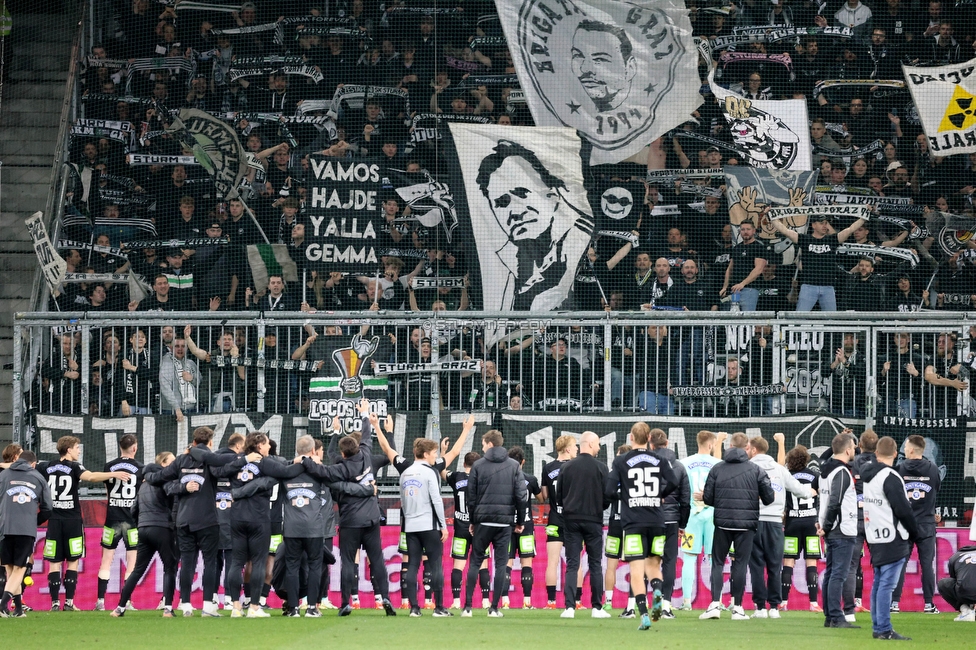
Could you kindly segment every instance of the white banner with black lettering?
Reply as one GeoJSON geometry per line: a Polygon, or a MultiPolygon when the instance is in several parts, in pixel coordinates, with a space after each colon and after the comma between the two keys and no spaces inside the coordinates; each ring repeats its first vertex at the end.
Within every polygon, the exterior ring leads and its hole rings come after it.
{"type": "Polygon", "coordinates": [[[619,162],[633,155],[666,132],[682,124],[702,102],[697,67],[698,53],[692,39],[692,30],[686,7],[673,0],[636,0],[632,2],[602,2],[598,0],[562,0],[557,4],[538,0],[497,0],[496,6],[532,116],[538,126],[567,126],[576,129],[593,144],[591,163],[600,164],[619,162]]]}
{"type": "Polygon", "coordinates": [[[921,67],[903,66],[905,81],[912,96],[931,149],[940,156],[976,152],[976,77],[972,76],[976,65],[976,58],[966,62],[934,67],[921,67]]]}
{"type": "Polygon", "coordinates": [[[482,360],[478,359],[468,359],[466,360],[455,360],[427,363],[395,363],[377,362],[374,368],[375,374],[382,375],[416,373],[455,372],[480,372],[482,360]]]}
{"type": "Polygon", "coordinates": [[[57,252],[52,245],[43,222],[43,213],[39,211],[24,220],[30,235],[35,252],[41,265],[41,270],[45,280],[51,292],[55,292],[65,276],[67,269],[67,263],[57,252]]]}

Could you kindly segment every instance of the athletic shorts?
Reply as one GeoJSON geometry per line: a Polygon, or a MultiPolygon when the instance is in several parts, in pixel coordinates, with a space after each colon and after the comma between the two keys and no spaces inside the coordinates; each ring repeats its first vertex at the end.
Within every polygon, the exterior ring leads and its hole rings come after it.
{"type": "Polygon", "coordinates": [[[563,526],[559,520],[554,521],[550,518],[550,522],[546,527],[547,543],[554,542],[563,543],[563,526]]]}
{"type": "Polygon", "coordinates": [[[821,540],[816,531],[816,519],[800,519],[788,521],[784,532],[784,558],[797,560],[802,555],[807,559],[819,559],[823,558],[821,540]]]}
{"type": "Polygon", "coordinates": [[[521,534],[513,532],[509,552],[509,557],[513,558],[517,555],[521,558],[534,558],[536,554],[534,531],[534,527],[530,526],[526,526],[521,534]]]}
{"type": "Polygon", "coordinates": [[[667,534],[666,527],[636,526],[624,530],[623,543],[623,552],[624,560],[628,562],[636,561],[653,556],[664,556],[667,534]]]}
{"type": "Polygon", "coordinates": [[[47,534],[43,553],[43,557],[49,561],[57,563],[77,560],[85,555],[85,548],[84,525],[82,519],[53,519],[48,521],[47,534]]]}
{"type": "Polygon", "coordinates": [[[283,542],[283,522],[271,522],[271,535],[269,549],[269,556],[275,556],[279,548],[283,542]]]}
{"type": "Polygon", "coordinates": [[[610,559],[622,559],[622,548],[623,532],[620,520],[610,522],[605,543],[605,556],[610,559]]]}
{"type": "Polygon", "coordinates": [[[714,508],[707,508],[700,513],[691,515],[684,530],[685,534],[679,541],[679,551],[697,556],[703,551],[710,556],[712,549],[712,544],[714,533],[714,508]]]}
{"type": "Polygon", "coordinates": [[[451,550],[451,558],[458,560],[465,560],[467,559],[471,549],[472,536],[469,531],[467,525],[463,528],[455,527],[451,550]]]}
{"type": "Polygon", "coordinates": [[[33,554],[35,542],[35,537],[24,535],[6,535],[0,542],[0,565],[19,567],[27,567],[31,562],[33,554]]]}
{"type": "Polygon", "coordinates": [[[111,526],[104,526],[101,541],[102,548],[107,549],[116,549],[120,542],[123,542],[127,551],[136,550],[138,543],[138,529],[130,524],[122,521],[111,526]]]}

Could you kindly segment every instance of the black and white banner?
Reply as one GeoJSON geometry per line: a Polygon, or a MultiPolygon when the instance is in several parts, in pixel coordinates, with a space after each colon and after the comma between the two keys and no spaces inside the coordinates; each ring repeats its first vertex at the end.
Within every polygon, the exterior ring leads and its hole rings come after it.
{"type": "Polygon", "coordinates": [[[899,459],[904,459],[904,442],[911,435],[919,435],[925,438],[926,443],[923,455],[938,467],[942,483],[937,502],[943,518],[956,520],[967,508],[965,501],[968,493],[971,500],[973,464],[967,461],[973,454],[974,431],[966,416],[954,416],[936,419],[930,418],[905,418],[892,415],[878,415],[874,429],[879,436],[891,436],[899,445],[899,459]]]}
{"type": "Polygon", "coordinates": [[[540,126],[568,126],[579,131],[593,145],[592,164],[615,163],[632,156],[661,135],[684,122],[702,102],[697,68],[698,52],[692,40],[692,30],[686,7],[672,0],[641,0],[609,3],[596,0],[564,0],[556,5],[542,0],[497,0],[496,7],[535,123],[540,126]]]}
{"type": "MultiPolygon", "coordinates": [[[[409,172],[394,168],[387,168],[384,178],[384,185],[393,190],[410,210],[410,216],[428,230],[431,245],[437,245],[446,250],[456,250],[460,241],[455,237],[455,232],[461,224],[461,215],[468,215],[463,195],[457,196],[457,192],[463,192],[463,188],[456,171],[456,167],[443,162],[449,156],[454,156],[454,151],[448,146],[441,151],[442,163],[442,173],[436,177],[430,171],[409,172]]],[[[465,227],[463,232],[470,232],[465,227]]]]}
{"type": "Polygon", "coordinates": [[[465,360],[455,360],[427,363],[395,363],[377,362],[374,368],[376,375],[382,375],[417,373],[462,372],[472,373],[481,371],[482,360],[478,359],[469,359],[465,360]]]}
{"type": "Polygon", "coordinates": [[[174,155],[133,154],[128,154],[125,159],[128,165],[198,165],[201,163],[197,159],[192,156],[174,155]]]}
{"type": "MultiPolygon", "coordinates": [[[[733,227],[733,240],[738,241],[738,226],[744,221],[750,221],[758,226],[758,237],[771,246],[774,252],[782,254],[782,264],[791,264],[794,259],[794,248],[791,242],[776,231],[765,216],[768,207],[787,207],[794,208],[810,204],[813,197],[818,172],[760,169],[741,166],[725,166],[730,223],[733,227]]],[[[787,227],[802,232],[806,232],[807,214],[785,217],[787,227]]]]}
{"type": "Polygon", "coordinates": [[[525,310],[549,311],[568,305],[578,266],[586,253],[593,228],[592,217],[583,178],[580,154],[581,141],[574,129],[555,127],[515,127],[488,125],[450,124],[454,147],[465,155],[458,156],[468,202],[472,229],[480,263],[485,311],[525,310]]]}
{"type": "Polygon", "coordinates": [[[381,254],[376,250],[377,239],[383,220],[381,200],[383,161],[379,159],[348,159],[311,154],[309,158],[308,192],[307,196],[306,259],[317,267],[328,267],[329,271],[361,272],[371,270],[377,265],[381,254]]]}
{"type": "Polygon", "coordinates": [[[804,216],[821,215],[833,218],[837,217],[850,220],[863,219],[868,220],[870,213],[866,207],[859,205],[846,206],[836,205],[813,205],[811,206],[781,207],[770,208],[767,213],[769,218],[774,220],[778,219],[804,216]]]}
{"type": "Polygon", "coordinates": [[[748,165],[759,168],[784,169],[806,171],[812,169],[810,140],[806,104],[805,100],[784,100],[780,101],[748,99],[729,92],[714,82],[714,68],[709,75],[710,87],[719,104],[733,140],[748,165]]]}
{"type": "Polygon", "coordinates": [[[238,189],[248,169],[246,151],[233,127],[199,109],[185,108],[180,110],[178,117],[167,130],[177,135],[184,145],[193,150],[193,156],[208,172],[213,182],[219,198],[230,199],[238,196],[238,189]]]}
{"type": "Polygon", "coordinates": [[[448,288],[463,288],[466,280],[462,277],[450,277],[446,276],[428,277],[415,276],[411,279],[410,284],[411,288],[418,290],[448,288]]]}
{"type": "Polygon", "coordinates": [[[931,150],[941,156],[976,152],[976,79],[972,75],[976,60],[936,67],[921,67],[903,66],[905,81],[912,96],[931,150]]]}
{"type": "Polygon", "coordinates": [[[52,245],[43,222],[43,213],[39,211],[28,217],[25,221],[34,249],[41,266],[41,272],[51,292],[55,292],[65,276],[67,269],[67,263],[57,252],[52,245]]]}
{"type": "Polygon", "coordinates": [[[941,212],[929,212],[925,217],[925,230],[934,237],[943,253],[947,256],[953,256],[961,251],[969,249],[976,235],[976,220],[972,217],[941,212]]]}
{"type": "Polygon", "coordinates": [[[129,143],[134,128],[131,122],[90,119],[77,119],[71,128],[70,135],[74,137],[82,137],[105,138],[125,144],[129,143]]]}

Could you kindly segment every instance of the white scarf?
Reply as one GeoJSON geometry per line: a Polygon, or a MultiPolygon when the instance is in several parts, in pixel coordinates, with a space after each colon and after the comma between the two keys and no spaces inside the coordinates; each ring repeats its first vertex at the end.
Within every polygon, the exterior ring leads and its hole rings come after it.
{"type": "Polygon", "coordinates": [[[174,357],[173,360],[176,374],[178,379],[182,403],[183,407],[191,407],[196,405],[197,401],[196,395],[192,381],[186,381],[182,375],[186,367],[184,362],[174,357]]]}

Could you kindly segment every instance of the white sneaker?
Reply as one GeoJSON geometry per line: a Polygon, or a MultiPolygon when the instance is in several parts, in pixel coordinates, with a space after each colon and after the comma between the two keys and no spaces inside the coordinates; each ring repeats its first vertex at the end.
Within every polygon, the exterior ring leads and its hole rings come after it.
{"type": "Polygon", "coordinates": [[[240,609],[234,608],[232,605],[231,609],[231,613],[230,617],[233,618],[240,618],[244,617],[243,611],[240,609]]]}
{"type": "Polygon", "coordinates": [[[267,618],[272,616],[264,610],[260,608],[256,609],[253,608],[249,608],[247,613],[246,618],[267,618]]]}
{"type": "Polygon", "coordinates": [[[182,613],[184,617],[192,617],[194,612],[193,606],[188,603],[184,603],[186,604],[181,604],[180,608],[182,613]]]}
{"type": "Polygon", "coordinates": [[[592,618],[604,619],[612,617],[611,613],[606,611],[601,608],[593,608],[591,614],[592,618]]]}
{"type": "Polygon", "coordinates": [[[229,595],[225,595],[224,600],[224,609],[232,609],[233,607],[233,600],[229,595]]]}
{"type": "Polygon", "coordinates": [[[769,616],[766,609],[756,609],[752,617],[758,619],[764,619],[769,618],[769,616]]]}
{"type": "Polygon", "coordinates": [[[700,620],[715,619],[720,619],[722,608],[721,602],[713,601],[703,613],[699,617],[700,620]]]}
{"type": "Polygon", "coordinates": [[[501,608],[504,609],[510,609],[510,598],[507,596],[503,596],[502,601],[501,608]]]}
{"type": "Polygon", "coordinates": [[[963,605],[958,616],[954,618],[954,621],[959,622],[976,622],[976,610],[974,610],[970,607],[966,605],[963,605]]]}
{"type": "Polygon", "coordinates": [[[461,611],[460,616],[469,618],[472,617],[472,611],[470,607],[468,607],[461,611]]]}
{"type": "Polygon", "coordinates": [[[331,602],[328,598],[322,598],[320,601],[319,608],[322,610],[336,610],[339,608],[331,602]]]}
{"type": "Polygon", "coordinates": [[[854,614],[849,614],[851,615],[845,615],[845,620],[849,623],[855,623],[856,619],[854,614]]]}
{"type": "Polygon", "coordinates": [[[736,606],[732,608],[731,620],[736,621],[749,620],[750,618],[745,612],[742,606],[736,606]]]}
{"type": "Polygon", "coordinates": [[[216,604],[212,602],[204,602],[203,607],[201,612],[201,616],[206,617],[220,617],[220,615],[216,604]]]}
{"type": "Polygon", "coordinates": [[[562,613],[559,618],[567,619],[571,619],[575,618],[575,610],[572,608],[566,608],[562,613]]]}
{"type": "Polygon", "coordinates": [[[781,617],[780,611],[776,608],[771,608],[768,612],[768,617],[771,619],[780,619],[781,617]]]}
{"type": "Polygon", "coordinates": [[[459,610],[461,607],[461,602],[459,598],[453,600],[451,607],[451,609],[459,610]]]}

